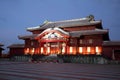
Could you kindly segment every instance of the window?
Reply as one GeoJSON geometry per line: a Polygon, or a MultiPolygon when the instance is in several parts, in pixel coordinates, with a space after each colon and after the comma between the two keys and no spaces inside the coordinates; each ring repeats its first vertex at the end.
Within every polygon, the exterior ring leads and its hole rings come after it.
{"type": "Polygon", "coordinates": [[[91,51],[91,47],[87,47],[87,53],[89,54],[91,51]]]}
{"type": "Polygon", "coordinates": [[[32,56],[33,55],[35,51],[35,48],[32,48],[31,51],[32,56]]]}
{"type": "Polygon", "coordinates": [[[83,40],[80,40],[80,44],[83,44],[83,40]]]}
{"type": "Polygon", "coordinates": [[[31,41],[31,45],[32,47],[34,43],[32,42],[34,41],[31,41]]]}
{"type": "Polygon", "coordinates": [[[93,40],[91,39],[89,39],[89,43],[92,44],[93,42],[93,40]]]}
{"type": "Polygon", "coordinates": [[[25,54],[28,54],[29,52],[29,48],[26,48],[25,50],[25,54]]]}
{"type": "Polygon", "coordinates": [[[64,43],[62,43],[62,46],[65,47],[67,45],[64,43]]]}
{"type": "Polygon", "coordinates": [[[62,53],[65,53],[65,47],[63,45],[62,49],[62,53]]]}
{"type": "Polygon", "coordinates": [[[43,53],[43,47],[41,47],[41,53],[43,53]]]}
{"type": "Polygon", "coordinates": [[[74,43],[74,39],[70,39],[70,43],[73,44],[74,43]]]}
{"type": "Polygon", "coordinates": [[[70,47],[70,53],[74,52],[73,51],[73,47],[70,47]]]}
{"type": "Polygon", "coordinates": [[[100,46],[96,46],[96,51],[97,55],[101,55],[101,52],[102,50],[100,46]]]}
{"type": "Polygon", "coordinates": [[[47,47],[47,53],[50,53],[50,47],[47,47]]]}
{"type": "Polygon", "coordinates": [[[82,47],[79,47],[79,53],[82,53],[83,51],[82,47]]]}

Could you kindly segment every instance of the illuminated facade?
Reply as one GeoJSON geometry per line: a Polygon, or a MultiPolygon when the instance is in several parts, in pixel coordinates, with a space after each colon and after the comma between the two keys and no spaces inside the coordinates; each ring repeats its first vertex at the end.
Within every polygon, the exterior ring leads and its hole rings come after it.
{"type": "MultiPolygon", "coordinates": [[[[50,22],[49,21],[43,22],[45,23],[41,25],[36,27],[27,28],[27,31],[31,32],[33,34],[29,35],[18,36],[19,39],[23,39],[25,41],[24,50],[24,54],[32,54],[30,55],[36,54],[40,54],[49,55],[53,54],[72,55],[105,55],[105,53],[102,53],[107,49],[102,49],[105,48],[106,44],[106,42],[110,42],[108,32],[109,32],[108,29],[103,29],[101,21],[96,21],[93,16],[87,16],[89,17],[78,19],[66,20],[62,21],[50,22]]],[[[112,56],[109,54],[105,56],[112,56]]],[[[116,48],[119,50],[120,50],[120,48],[116,48]]]]}
{"type": "Polygon", "coordinates": [[[76,19],[70,20],[60,21],[54,22],[50,22],[46,21],[43,25],[35,27],[30,28],[26,28],[28,29],[26,30],[32,32],[32,35],[20,36],[19,35],[19,39],[21,39],[25,40],[25,54],[43,54],[47,55],[54,54],[72,54],[77,55],[75,54],[88,55],[101,55],[102,51],[102,45],[103,41],[109,40],[108,34],[108,30],[103,29],[101,23],[101,21],[96,21],[92,18],[91,17],[87,17],[87,18],[76,19]]]}

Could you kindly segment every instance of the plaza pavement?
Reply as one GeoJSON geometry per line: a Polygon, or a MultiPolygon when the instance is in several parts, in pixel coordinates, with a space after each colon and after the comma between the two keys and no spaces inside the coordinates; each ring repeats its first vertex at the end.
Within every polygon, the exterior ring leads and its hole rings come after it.
{"type": "Polygon", "coordinates": [[[100,64],[81,64],[65,63],[40,63],[24,62],[13,62],[3,61],[5,62],[0,61],[0,80],[120,80],[120,65],[114,65],[108,64],[110,65],[104,64],[106,65],[100,64]]]}

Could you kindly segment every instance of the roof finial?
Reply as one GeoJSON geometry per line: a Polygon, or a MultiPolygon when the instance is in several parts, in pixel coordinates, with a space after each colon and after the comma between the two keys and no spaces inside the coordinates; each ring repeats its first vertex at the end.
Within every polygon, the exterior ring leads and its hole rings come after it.
{"type": "Polygon", "coordinates": [[[94,21],[95,19],[94,20],[94,15],[90,14],[90,15],[86,17],[89,18],[89,21],[94,21]]]}
{"type": "Polygon", "coordinates": [[[45,24],[49,22],[48,20],[45,20],[44,23],[45,24]]]}

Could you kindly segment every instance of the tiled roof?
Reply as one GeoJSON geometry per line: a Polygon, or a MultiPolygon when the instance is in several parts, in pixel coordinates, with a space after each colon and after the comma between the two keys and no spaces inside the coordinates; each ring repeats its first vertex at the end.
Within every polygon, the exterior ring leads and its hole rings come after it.
{"type": "Polygon", "coordinates": [[[80,26],[84,26],[87,25],[85,26],[90,25],[100,24],[102,22],[100,21],[93,21],[95,20],[91,21],[90,20],[89,18],[80,18],[82,19],[77,19],[67,20],[61,21],[51,22],[47,22],[40,26],[35,27],[27,28],[28,31],[37,30],[49,28],[58,27],[69,27],[80,26]]]}
{"type": "MultiPolygon", "coordinates": [[[[69,35],[72,37],[80,37],[82,35],[86,35],[99,34],[103,34],[108,33],[108,30],[98,29],[94,29],[96,30],[89,30],[77,31],[73,31],[69,32],[69,35]]],[[[19,39],[36,39],[34,38],[40,35],[41,34],[30,34],[32,35],[19,36],[19,39]]]]}
{"type": "Polygon", "coordinates": [[[120,41],[104,41],[103,44],[103,46],[120,46],[120,41]]]}
{"type": "Polygon", "coordinates": [[[9,46],[7,47],[9,48],[24,48],[24,44],[13,44],[9,46]]]}
{"type": "Polygon", "coordinates": [[[33,39],[39,34],[32,34],[30,35],[18,36],[19,39],[33,39]]]}
{"type": "Polygon", "coordinates": [[[70,32],[70,36],[75,37],[80,37],[82,35],[86,35],[99,34],[104,34],[108,32],[108,30],[96,29],[94,30],[88,30],[78,31],[74,31],[70,32]]]}

